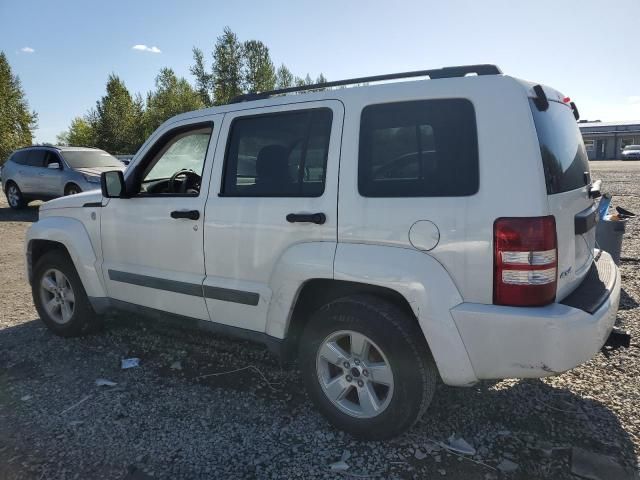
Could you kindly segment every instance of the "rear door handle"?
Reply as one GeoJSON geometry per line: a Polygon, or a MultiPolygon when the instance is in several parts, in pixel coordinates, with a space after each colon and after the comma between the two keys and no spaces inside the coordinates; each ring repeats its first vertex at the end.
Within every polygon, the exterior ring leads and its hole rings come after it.
{"type": "Polygon", "coordinates": [[[175,219],[184,219],[197,220],[201,217],[199,211],[195,210],[181,210],[179,211],[175,211],[171,212],[170,216],[175,219]]]}
{"type": "Polygon", "coordinates": [[[291,223],[312,223],[320,225],[326,223],[326,217],[324,213],[298,214],[291,213],[286,216],[286,220],[291,223]]]}

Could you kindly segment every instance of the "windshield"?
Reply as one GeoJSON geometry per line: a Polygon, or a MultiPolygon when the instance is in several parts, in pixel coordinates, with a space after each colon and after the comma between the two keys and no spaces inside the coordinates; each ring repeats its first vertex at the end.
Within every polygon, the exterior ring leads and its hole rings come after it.
{"type": "Polygon", "coordinates": [[[123,165],[118,159],[106,152],[99,150],[81,150],[71,151],[62,151],[61,153],[64,159],[70,167],[74,169],[81,168],[104,167],[122,167],[123,165]]]}
{"type": "Polygon", "coordinates": [[[530,105],[536,128],[543,163],[548,194],[562,193],[584,187],[589,182],[589,162],[583,140],[572,111],[567,105],[551,101],[546,111],[539,111],[531,99],[530,105]]]}
{"type": "Polygon", "coordinates": [[[640,150],[640,145],[628,145],[624,147],[625,152],[627,150],[640,150]]]}

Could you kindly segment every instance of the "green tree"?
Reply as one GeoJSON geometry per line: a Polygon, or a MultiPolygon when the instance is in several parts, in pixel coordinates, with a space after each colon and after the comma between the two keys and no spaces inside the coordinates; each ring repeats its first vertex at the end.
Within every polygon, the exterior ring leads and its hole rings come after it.
{"type": "Polygon", "coordinates": [[[87,119],[91,117],[89,113],[86,117],[77,117],[73,119],[69,128],[67,131],[63,132],[57,136],[57,143],[60,145],[75,146],[82,146],[91,147],[95,145],[96,141],[96,135],[95,126],[87,119]]]}
{"type": "Polygon", "coordinates": [[[259,92],[271,90],[275,89],[276,79],[276,75],[275,68],[270,56],[268,47],[262,42],[255,40],[250,40],[243,43],[243,52],[244,60],[243,64],[244,76],[244,91],[249,92],[259,92]]]}
{"type": "Polygon", "coordinates": [[[229,27],[225,27],[223,35],[217,38],[213,54],[213,65],[212,80],[214,105],[220,105],[225,104],[235,97],[243,93],[242,89],[243,79],[242,71],[243,61],[243,47],[236,35],[229,27]]]}
{"type": "Polygon", "coordinates": [[[291,87],[294,85],[294,76],[288,68],[283,64],[278,68],[276,75],[276,85],[279,89],[291,87]]]}
{"type": "Polygon", "coordinates": [[[17,148],[32,144],[34,130],[37,126],[37,114],[30,109],[19,79],[12,71],[4,52],[0,50],[0,165],[5,162],[10,153],[17,148]]]}
{"type": "Polygon", "coordinates": [[[190,67],[190,73],[196,78],[196,89],[204,105],[208,107],[212,106],[213,104],[211,96],[212,88],[212,74],[208,72],[204,58],[204,55],[201,49],[194,47],[193,49],[194,65],[190,67]]]}
{"type": "Polygon", "coordinates": [[[134,154],[143,142],[143,102],[140,96],[133,98],[122,80],[114,74],[110,74],[106,87],[106,94],[96,104],[94,122],[96,135],[95,140],[96,146],[106,150],[113,154],[134,154]]]}
{"type": "Polygon", "coordinates": [[[178,114],[199,109],[206,107],[200,93],[195,89],[183,78],[178,78],[173,70],[169,68],[163,68],[157,76],[155,80],[155,90],[148,93],[146,102],[145,121],[145,136],[149,135],[166,120],[178,114]]]}

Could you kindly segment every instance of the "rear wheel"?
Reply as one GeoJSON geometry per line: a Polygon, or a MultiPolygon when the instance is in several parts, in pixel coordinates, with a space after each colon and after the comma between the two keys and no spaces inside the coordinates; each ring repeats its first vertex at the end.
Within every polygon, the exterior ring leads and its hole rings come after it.
{"type": "Polygon", "coordinates": [[[69,184],[65,189],[65,196],[77,194],[82,192],[82,190],[75,184],[69,184]]]}
{"type": "Polygon", "coordinates": [[[48,328],[58,335],[65,337],[79,336],[96,330],[100,325],[100,319],[91,306],[80,279],[70,258],[64,251],[54,250],[44,254],[38,261],[34,269],[32,284],[32,294],[34,303],[42,321],[46,324],[48,328]]]}
{"type": "Polygon", "coordinates": [[[26,205],[24,198],[20,190],[17,185],[13,182],[8,182],[7,186],[5,191],[8,203],[11,208],[16,209],[24,208],[26,205]]]}
{"type": "Polygon", "coordinates": [[[315,404],[331,423],[358,438],[373,440],[393,437],[410,428],[422,415],[428,406],[435,390],[437,370],[421,331],[412,317],[394,304],[369,295],[360,295],[336,300],[314,314],[304,331],[299,347],[300,364],[305,384],[315,404]]]}

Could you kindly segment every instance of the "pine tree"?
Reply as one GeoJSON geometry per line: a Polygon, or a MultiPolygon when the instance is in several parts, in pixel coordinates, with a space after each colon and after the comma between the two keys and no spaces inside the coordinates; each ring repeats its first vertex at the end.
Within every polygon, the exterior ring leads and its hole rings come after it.
{"type": "Polygon", "coordinates": [[[225,104],[235,97],[243,93],[242,88],[242,82],[243,48],[236,35],[229,27],[225,27],[223,35],[218,37],[213,54],[213,74],[212,74],[214,105],[220,105],[225,104]]]}
{"type": "Polygon", "coordinates": [[[243,64],[244,76],[244,91],[249,92],[259,92],[271,90],[275,89],[276,79],[275,67],[270,57],[269,50],[264,43],[254,40],[250,40],[243,43],[243,52],[244,60],[243,64]]]}
{"type": "Polygon", "coordinates": [[[283,64],[278,68],[276,75],[276,85],[279,89],[292,87],[294,84],[294,77],[290,70],[283,64]]]}
{"type": "Polygon", "coordinates": [[[196,89],[203,103],[207,107],[213,106],[211,95],[212,89],[212,74],[207,72],[206,64],[204,60],[204,55],[201,49],[194,47],[193,48],[194,65],[190,67],[190,73],[196,78],[196,89]]]}
{"type": "Polygon", "coordinates": [[[149,135],[165,121],[170,118],[181,113],[200,109],[206,107],[199,92],[195,89],[183,78],[178,78],[173,70],[169,68],[163,68],[155,79],[155,90],[148,93],[147,98],[145,115],[145,136],[149,135]]]}
{"type": "Polygon", "coordinates": [[[19,79],[12,71],[4,52],[0,51],[0,165],[5,162],[10,153],[14,150],[32,143],[34,130],[37,126],[37,114],[30,109],[19,79]]]}
{"type": "Polygon", "coordinates": [[[113,154],[131,154],[136,152],[144,140],[140,135],[142,131],[141,127],[143,119],[141,98],[133,98],[122,80],[114,74],[110,74],[106,87],[106,94],[96,103],[95,114],[96,146],[106,150],[113,154]]]}

